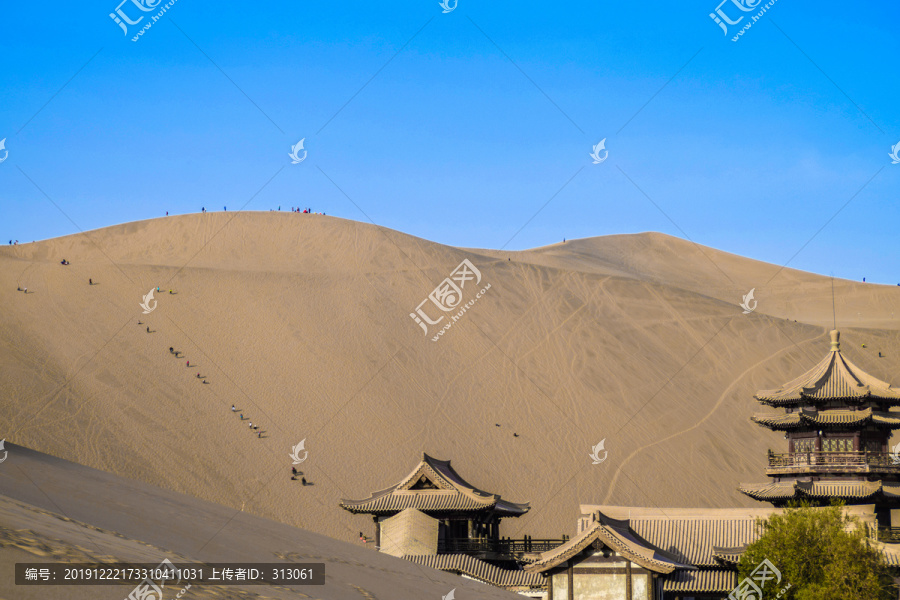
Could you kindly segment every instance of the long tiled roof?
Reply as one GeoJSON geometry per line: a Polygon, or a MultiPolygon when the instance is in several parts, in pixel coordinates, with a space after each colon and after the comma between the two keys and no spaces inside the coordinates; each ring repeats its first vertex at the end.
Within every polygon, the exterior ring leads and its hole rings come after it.
{"type": "Polygon", "coordinates": [[[579,553],[598,540],[615,550],[618,554],[647,569],[659,573],[670,573],[677,568],[694,568],[689,565],[679,563],[666,553],[638,539],[629,531],[626,523],[603,517],[599,521],[559,547],[541,554],[539,559],[533,563],[525,566],[526,571],[543,572],[563,563],[579,553]]]}
{"type": "Polygon", "coordinates": [[[737,574],[734,570],[724,569],[704,569],[695,571],[678,571],[661,579],[663,590],[667,592],[698,593],[727,593],[734,589],[738,583],[737,574]]]}
{"type": "Polygon", "coordinates": [[[823,401],[829,399],[847,399],[862,400],[871,399],[900,402],[900,390],[889,384],[866,373],[840,354],[839,331],[831,331],[831,350],[827,356],[809,371],[776,389],[759,391],[754,395],[759,401],[775,406],[795,405],[803,401],[823,401]]]}
{"type": "Polygon", "coordinates": [[[415,563],[445,571],[461,573],[495,586],[507,588],[540,588],[546,585],[545,578],[539,573],[528,572],[523,570],[504,569],[468,555],[460,554],[444,554],[442,555],[405,556],[403,558],[415,563]]]}
{"type": "Polygon", "coordinates": [[[677,562],[700,566],[722,566],[718,555],[723,548],[741,547],[756,539],[756,522],[758,518],[764,519],[779,510],[774,508],[734,509],[693,509],[673,508],[657,509],[628,507],[581,505],[582,514],[589,514],[591,519],[599,519],[601,514],[611,518],[624,520],[637,537],[649,545],[663,549],[677,562]]]}
{"type": "Polygon", "coordinates": [[[769,413],[752,415],[751,420],[761,425],[774,430],[789,430],[807,427],[857,427],[870,423],[877,426],[893,429],[900,428],[900,413],[875,411],[870,407],[863,410],[824,410],[820,411],[805,409],[795,412],[783,414],[777,414],[769,413]]]}
{"type": "Polygon", "coordinates": [[[784,500],[796,497],[821,498],[827,498],[831,497],[861,499],[871,498],[880,492],[889,497],[895,497],[900,495],[900,485],[893,483],[884,483],[880,480],[872,481],[849,481],[822,480],[818,481],[786,481],[761,484],[741,484],[739,490],[755,499],[765,501],[784,500]]]}
{"type": "Polygon", "coordinates": [[[486,492],[476,488],[467,482],[454,470],[449,461],[441,461],[423,453],[422,460],[409,475],[395,485],[371,494],[369,498],[358,500],[341,499],[340,507],[353,513],[378,514],[386,514],[395,513],[408,508],[414,508],[423,512],[438,512],[491,510],[500,516],[518,517],[530,510],[530,505],[526,503],[518,504],[501,499],[499,495],[486,492]],[[428,480],[436,489],[410,489],[423,479],[428,480]]]}

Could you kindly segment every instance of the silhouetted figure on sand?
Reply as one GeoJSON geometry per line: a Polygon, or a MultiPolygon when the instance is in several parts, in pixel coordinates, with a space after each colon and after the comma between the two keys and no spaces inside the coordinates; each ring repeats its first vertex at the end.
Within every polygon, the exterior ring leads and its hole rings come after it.
{"type": "Polygon", "coordinates": [[[151,333],[149,326],[147,326],[146,331],[147,333],[151,333]]]}
{"type": "Polygon", "coordinates": [[[291,480],[296,481],[296,477],[292,475],[291,478],[291,480]]]}
{"type": "Polygon", "coordinates": [[[236,409],[234,404],[232,404],[231,409],[232,412],[236,412],[236,409]]]}
{"type": "Polygon", "coordinates": [[[292,475],[297,475],[297,469],[294,467],[292,467],[292,475]]]}
{"type": "Polygon", "coordinates": [[[190,363],[188,359],[186,362],[186,367],[190,368],[190,363]]]}
{"type": "Polygon", "coordinates": [[[89,278],[89,285],[93,285],[93,283],[91,278],[89,278]]]}
{"type": "Polygon", "coordinates": [[[303,486],[306,486],[307,484],[307,482],[304,476],[303,478],[302,476],[301,481],[303,486]]]}

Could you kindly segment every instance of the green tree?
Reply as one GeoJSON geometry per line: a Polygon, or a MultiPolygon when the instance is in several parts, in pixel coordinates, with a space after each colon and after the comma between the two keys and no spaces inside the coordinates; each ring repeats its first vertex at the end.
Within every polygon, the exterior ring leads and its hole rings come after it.
{"type": "Polygon", "coordinates": [[[883,555],[868,536],[866,527],[857,518],[847,515],[839,504],[817,509],[804,504],[787,508],[783,513],[773,515],[767,520],[757,521],[762,532],[761,537],[747,548],[739,562],[739,581],[743,581],[767,558],[782,574],[782,582],[769,581],[763,589],[765,599],[796,600],[895,600],[898,596],[883,555]],[[789,585],[782,595],[777,595],[789,585]]]}

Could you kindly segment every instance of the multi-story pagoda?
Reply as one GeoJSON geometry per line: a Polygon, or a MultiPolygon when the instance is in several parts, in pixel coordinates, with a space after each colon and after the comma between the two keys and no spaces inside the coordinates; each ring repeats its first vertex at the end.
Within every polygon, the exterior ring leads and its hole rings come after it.
{"type": "Polygon", "coordinates": [[[808,372],[776,389],[756,392],[755,398],[765,405],[786,410],[783,414],[758,414],[751,417],[754,422],[775,431],[783,431],[788,442],[788,452],[779,454],[769,451],[766,474],[774,480],[763,484],[742,484],[739,490],[755,499],[770,502],[778,508],[793,499],[804,499],[816,504],[826,504],[832,499],[842,499],[848,504],[875,504],[879,525],[889,526],[891,508],[900,508],[900,458],[889,452],[889,439],[893,430],[900,428],[900,413],[889,410],[900,405],[900,390],[864,372],[841,354],[838,330],[831,332],[831,348],[829,354],[808,372]]]}

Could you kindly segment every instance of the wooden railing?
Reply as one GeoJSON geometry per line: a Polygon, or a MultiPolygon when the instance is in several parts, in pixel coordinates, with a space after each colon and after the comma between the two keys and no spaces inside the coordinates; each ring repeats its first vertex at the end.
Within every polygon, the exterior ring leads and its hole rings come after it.
{"type": "Polygon", "coordinates": [[[545,552],[553,549],[565,543],[568,539],[536,539],[529,537],[519,539],[511,539],[507,538],[498,540],[482,539],[461,539],[439,540],[437,550],[439,554],[461,553],[462,554],[493,553],[512,556],[518,554],[534,552],[545,552]]]}
{"type": "Polygon", "coordinates": [[[829,470],[857,472],[864,472],[872,470],[894,472],[900,473],[900,457],[896,457],[890,453],[861,451],[841,452],[833,452],[821,451],[786,453],[780,454],[769,451],[768,461],[770,470],[829,470]]]}

